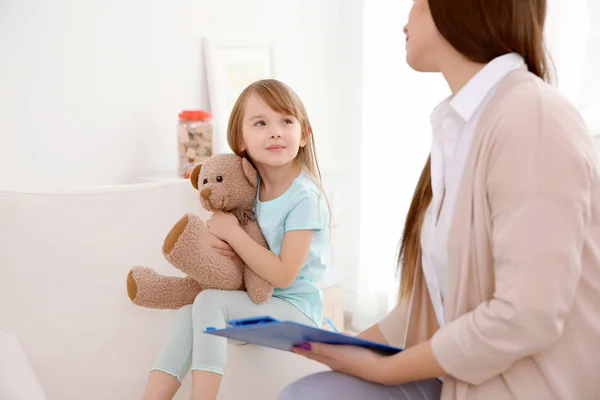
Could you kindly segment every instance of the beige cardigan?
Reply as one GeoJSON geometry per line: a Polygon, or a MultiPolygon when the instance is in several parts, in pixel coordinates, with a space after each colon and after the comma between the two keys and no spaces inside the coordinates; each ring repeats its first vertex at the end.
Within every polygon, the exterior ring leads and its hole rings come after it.
{"type": "Polygon", "coordinates": [[[443,383],[442,400],[462,399],[585,400],[600,399],[600,180],[591,139],[579,114],[555,89],[543,82],[523,67],[509,74],[499,85],[492,99],[482,114],[465,167],[448,239],[448,293],[444,303],[446,324],[439,329],[420,266],[417,271],[413,293],[408,304],[398,306],[379,322],[380,329],[391,344],[409,347],[431,338],[433,350],[438,361],[449,376],[443,383]]]}

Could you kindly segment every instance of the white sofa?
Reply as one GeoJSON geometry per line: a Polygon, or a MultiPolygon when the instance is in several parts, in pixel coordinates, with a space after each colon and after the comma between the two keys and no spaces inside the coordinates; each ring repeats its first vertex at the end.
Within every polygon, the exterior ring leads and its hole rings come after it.
{"type": "MultiPolygon", "coordinates": [[[[204,213],[197,200],[197,193],[185,179],[169,182],[90,188],[73,193],[22,193],[0,192],[1,227],[0,238],[0,329],[10,333],[13,351],[5,354],[19,354],[20,363],[28,359],[35,374],[26,371],[19,375],[24,381],[9,379],[17,387],[27,380],[34,386],[39,384],[48,400],[130,400],[140,398],[148,371],[172,321],[175,312],[164,310],[152,310],[134,306],[126,295],[125,280],[128,271],[132,265],[150,266],[163,273],[178,274],[161,255],[162,240],[172,225],[186,212],[204,213]]],[[[320,365],[290,353],[247,345],[230,344],[228,362],[220,396],[225,399],[271,399],[291,380],[325,368],[320,365]]],[[[328,312],[339,322],[342,308],[337,286],[337,274],[333,273],[322,284],[326,291],[328,312]]],[[[11,359],[0,354],[0,378],[18,374],[11,359]]],[[[186,399],[189,395],[189,379],[175,399],[186,399]]],[[[26,400],[45,399],[40,393],[38,398],[27,397],[26,400]]]]}

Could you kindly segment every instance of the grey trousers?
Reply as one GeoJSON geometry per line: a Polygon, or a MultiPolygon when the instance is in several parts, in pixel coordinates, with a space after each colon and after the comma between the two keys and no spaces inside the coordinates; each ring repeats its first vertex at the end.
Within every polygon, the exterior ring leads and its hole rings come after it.
{"type": "Polygon", "coordinates": [[[333,372],[323,372],[305,377],[289,385],[280,394],[277,400],[331,400],[335,399],[352,400],[366,399],[373,400],[440,400],[442,383],[435,379],[394,386],[385,386],[369,382],[344,374],[333,372]]]}

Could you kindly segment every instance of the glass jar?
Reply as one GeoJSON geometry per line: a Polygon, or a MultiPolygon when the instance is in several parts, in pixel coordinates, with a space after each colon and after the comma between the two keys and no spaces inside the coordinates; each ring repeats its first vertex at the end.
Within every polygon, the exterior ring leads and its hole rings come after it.
{"type": "Polygon", "coordinates": [[[179,163],[179,174],[183,177],[187,178],[196,164],[205,162],[212,154],[213,132],[213,123],[211,113],[203,110],[186,110],[179,113],[178,131],[179,163]]]}

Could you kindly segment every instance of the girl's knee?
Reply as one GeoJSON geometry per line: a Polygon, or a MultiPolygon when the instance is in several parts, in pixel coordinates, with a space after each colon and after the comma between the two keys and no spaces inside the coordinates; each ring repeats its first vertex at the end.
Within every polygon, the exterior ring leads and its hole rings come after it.
{"type": "Polygon", "coordinates": [[[242,292],[236,291],[213,289],[205,289],[198,294],[195,299],[193,305],[193,314],[200,310],[211,309],[221,309],[226,310],[232,304],[239,303],[239,297],[242,292]]]}
{"type": "Polygon", "coordinates": [[[192,311],[192,304],[187,304],[177,309],[176,314],[183,316],[190,316],[192,311]]]}

